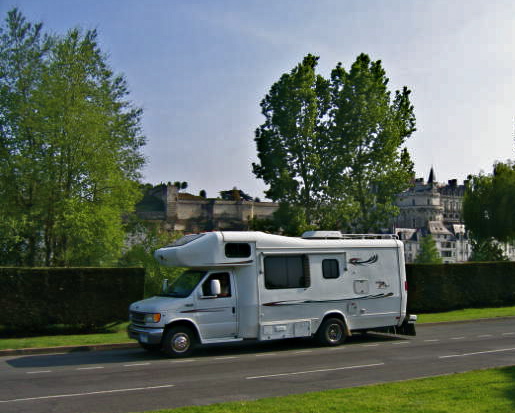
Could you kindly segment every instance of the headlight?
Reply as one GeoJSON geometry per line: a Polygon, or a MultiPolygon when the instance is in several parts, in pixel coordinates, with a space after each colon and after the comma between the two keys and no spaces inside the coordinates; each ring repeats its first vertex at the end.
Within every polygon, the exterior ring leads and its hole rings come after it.
{"type": "Polygon", "coordinates": [[[160,322],[161,318],[161,314],[159,313],[151,313],[145,315],[145,323],[156,323],[160,322]]]}

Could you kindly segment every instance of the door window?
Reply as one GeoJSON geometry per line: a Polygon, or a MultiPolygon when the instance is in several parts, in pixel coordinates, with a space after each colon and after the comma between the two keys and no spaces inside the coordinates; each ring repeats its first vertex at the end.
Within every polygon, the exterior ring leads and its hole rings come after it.
{"type": "Polygon", "coordinates": [[[222,273],[216,273],[212,274],[206,279],[202,285],[202,292],[204,296],[217,298],[230,297],[232,296],[231,286],[230,281],[230,277],[229,273],[224,272],[222,273]],[[219,280],[221,288],[221,293],[215,297],[211,291],[211,280],[219,280]]]}

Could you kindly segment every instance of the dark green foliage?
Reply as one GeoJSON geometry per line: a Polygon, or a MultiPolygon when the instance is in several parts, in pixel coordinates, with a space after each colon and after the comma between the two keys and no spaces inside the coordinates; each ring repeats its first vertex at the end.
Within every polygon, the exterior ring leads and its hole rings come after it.
{"type": "Polygon", "coordinates": [[[231,190],[228,190],[220,191],[220,196],[222,200],[237,201],[253,201],[253,198],[249,195],[243,191],[235,187],[231,190]]]}
{"type": "Polygon", "coordinates": [[[463,215],[464,221],[473,238],[478,241],[484,241],[493,238],[501,242],[507,242],[515,240],[515,210],[513,206],[515,202],[515,165],[510,162],[505,163],[495,163],[492,175],[485,175],[471,176],[465,194],[463,206],[463,215]]]}
{"type": "Polygon", "coordinates": [[[290,72],[281,76],[260,104],[266,122],[256,129],[255,138],[259,161],[253,164],[253,173],[269,185],[266,195],[274,201],[304,209],[306,222],[315,226],[350,231],[366,232],[382,228],[399,211],[394,205],[395,195],[409,187],[413,172],[413,164],[406,149],[402,149],[406,139],[415,131],[414,109],[409,100],[410,91],[405,87],[392,97],[387,87],[388,81],[380,61],[373,61],[365,54],[359,55],[348,73],[339,62],[328,80],[315,73],[319,57],[309,54],[290,72]]]}
{"type": "Polygon", "coordinates": [[[133,217],[127,224],[127,231],[134,243],[123,255],[117,264],[123,267],[132,267],[136,266],[145,268],[145,296],[148,297],[158,294],[161,290],[162,283],[165,278],[171,281],[181,273],[185,269],[173,267],[167,267],[160,265],[153,255],[155,250],[171,243],[183,234],[176,232],[169,233],[159,224],[138,220],[140,219],[133,217]]]}
{"type": "Polygon", "coordinates": [[[252,231],[261,231],[291,236],[300,236],[303,232],[314,229],[316,228],[312,225],[308,225],[304,209],[303,208],[285,203],[280,203],[279,208],[273,213],[273,217],[270,219],[260,219],[254,218],[250,223],[252,231]]]}
{"type": "Polygon", "coordinates": [[[99,46],[95,30],[83,31],[75,28],[62,36],[44,34],[41,24],[31,24],[15,9],[8,13],[5,22],[0,28],[0,260],[3,265],[42,266],[109,266],[118,258],[124,242],[122,216],[131,212],[140,196],[137,182],[145,159],[140,151],[145,142],[141,132],[142,111],[126,99],[129,94],[125,78],[114,74],[99,46]]]}
{"type": "Polygon", "coordinates": [[[420,247],[416,258],[414,263],[421,264],[442,264],[443,261],[437,249],[436,243],[433,238],[430,234],[429,234],[421,238],[420,247]]]}
{"type": "Polygon", "coordinates": [[[0,295],[0,325],[32,331],[41,329],[49,325],[60,324],[79,326],[85,328],[99,327],[111,322],[127,320],[128,306],[143,297],[144,280],[145,276],[144,269],[140,268],[0,268],[0,287],[2,291],[0,295]]]}
{"type": "Polygon", "coordinates": [[[409,288],[408,297],[408,311],[412,313],[428,313],[478,307],[494,307],[515,304],[515,262],[504,262],[500,263],[474,263],[437,265],[423,264],[406,264],[406,270],[409,288]]]}
{"type": "Polygon", "coordinates": [[[504,254],[502,249],[497,242],[493,239],[487,239],[479,241],[472,240],[471,239],[472,247],[472,253],[469,259],[470,262],[489,262],[504,261],[508,261],[508,258],[504,254]]]}

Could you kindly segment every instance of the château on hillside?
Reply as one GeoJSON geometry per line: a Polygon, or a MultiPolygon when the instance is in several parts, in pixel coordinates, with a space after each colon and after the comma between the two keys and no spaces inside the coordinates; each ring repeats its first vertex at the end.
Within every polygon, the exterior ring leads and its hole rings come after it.
{"type": "Polygon", "coordinates": [[[139,218],[149,221],[158,221],[163,222],[166,228],[171,231],[182,231],[187,233],[217,230],[248,230],[251,221],[255,218],[260,219],[271,218],[272,214],[278,208],[278,204],[271,202],[263,202],[240,199],[233,200],[211,199],[180,192],[177,187],[169,183],[157,186],[147,192],[143,200],[136,209],[139,218]]]}

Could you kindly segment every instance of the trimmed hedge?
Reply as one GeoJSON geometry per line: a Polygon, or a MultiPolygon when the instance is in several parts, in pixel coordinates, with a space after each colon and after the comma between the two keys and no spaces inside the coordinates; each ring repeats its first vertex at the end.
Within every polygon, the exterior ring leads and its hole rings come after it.
{"type": "Polygon", "coordinates": [[[128,304],[143,298],[145,272],[143,268],[0,268],[0,325],[30,330],[35,330],[53,324],[74,325],[84,327],[98,327],[111,322],[128,320],[128,304]]]}
{"type": "Polygon", "coordinates": [[[497,263],[473,263],[433,265],[427,264],[406,264],[406,270],[409,288],[408,295],[408,312],[416,313],[440,312],[468,308],[506,306],[515,305],[515,262],[499,262],[497,263]]]}

